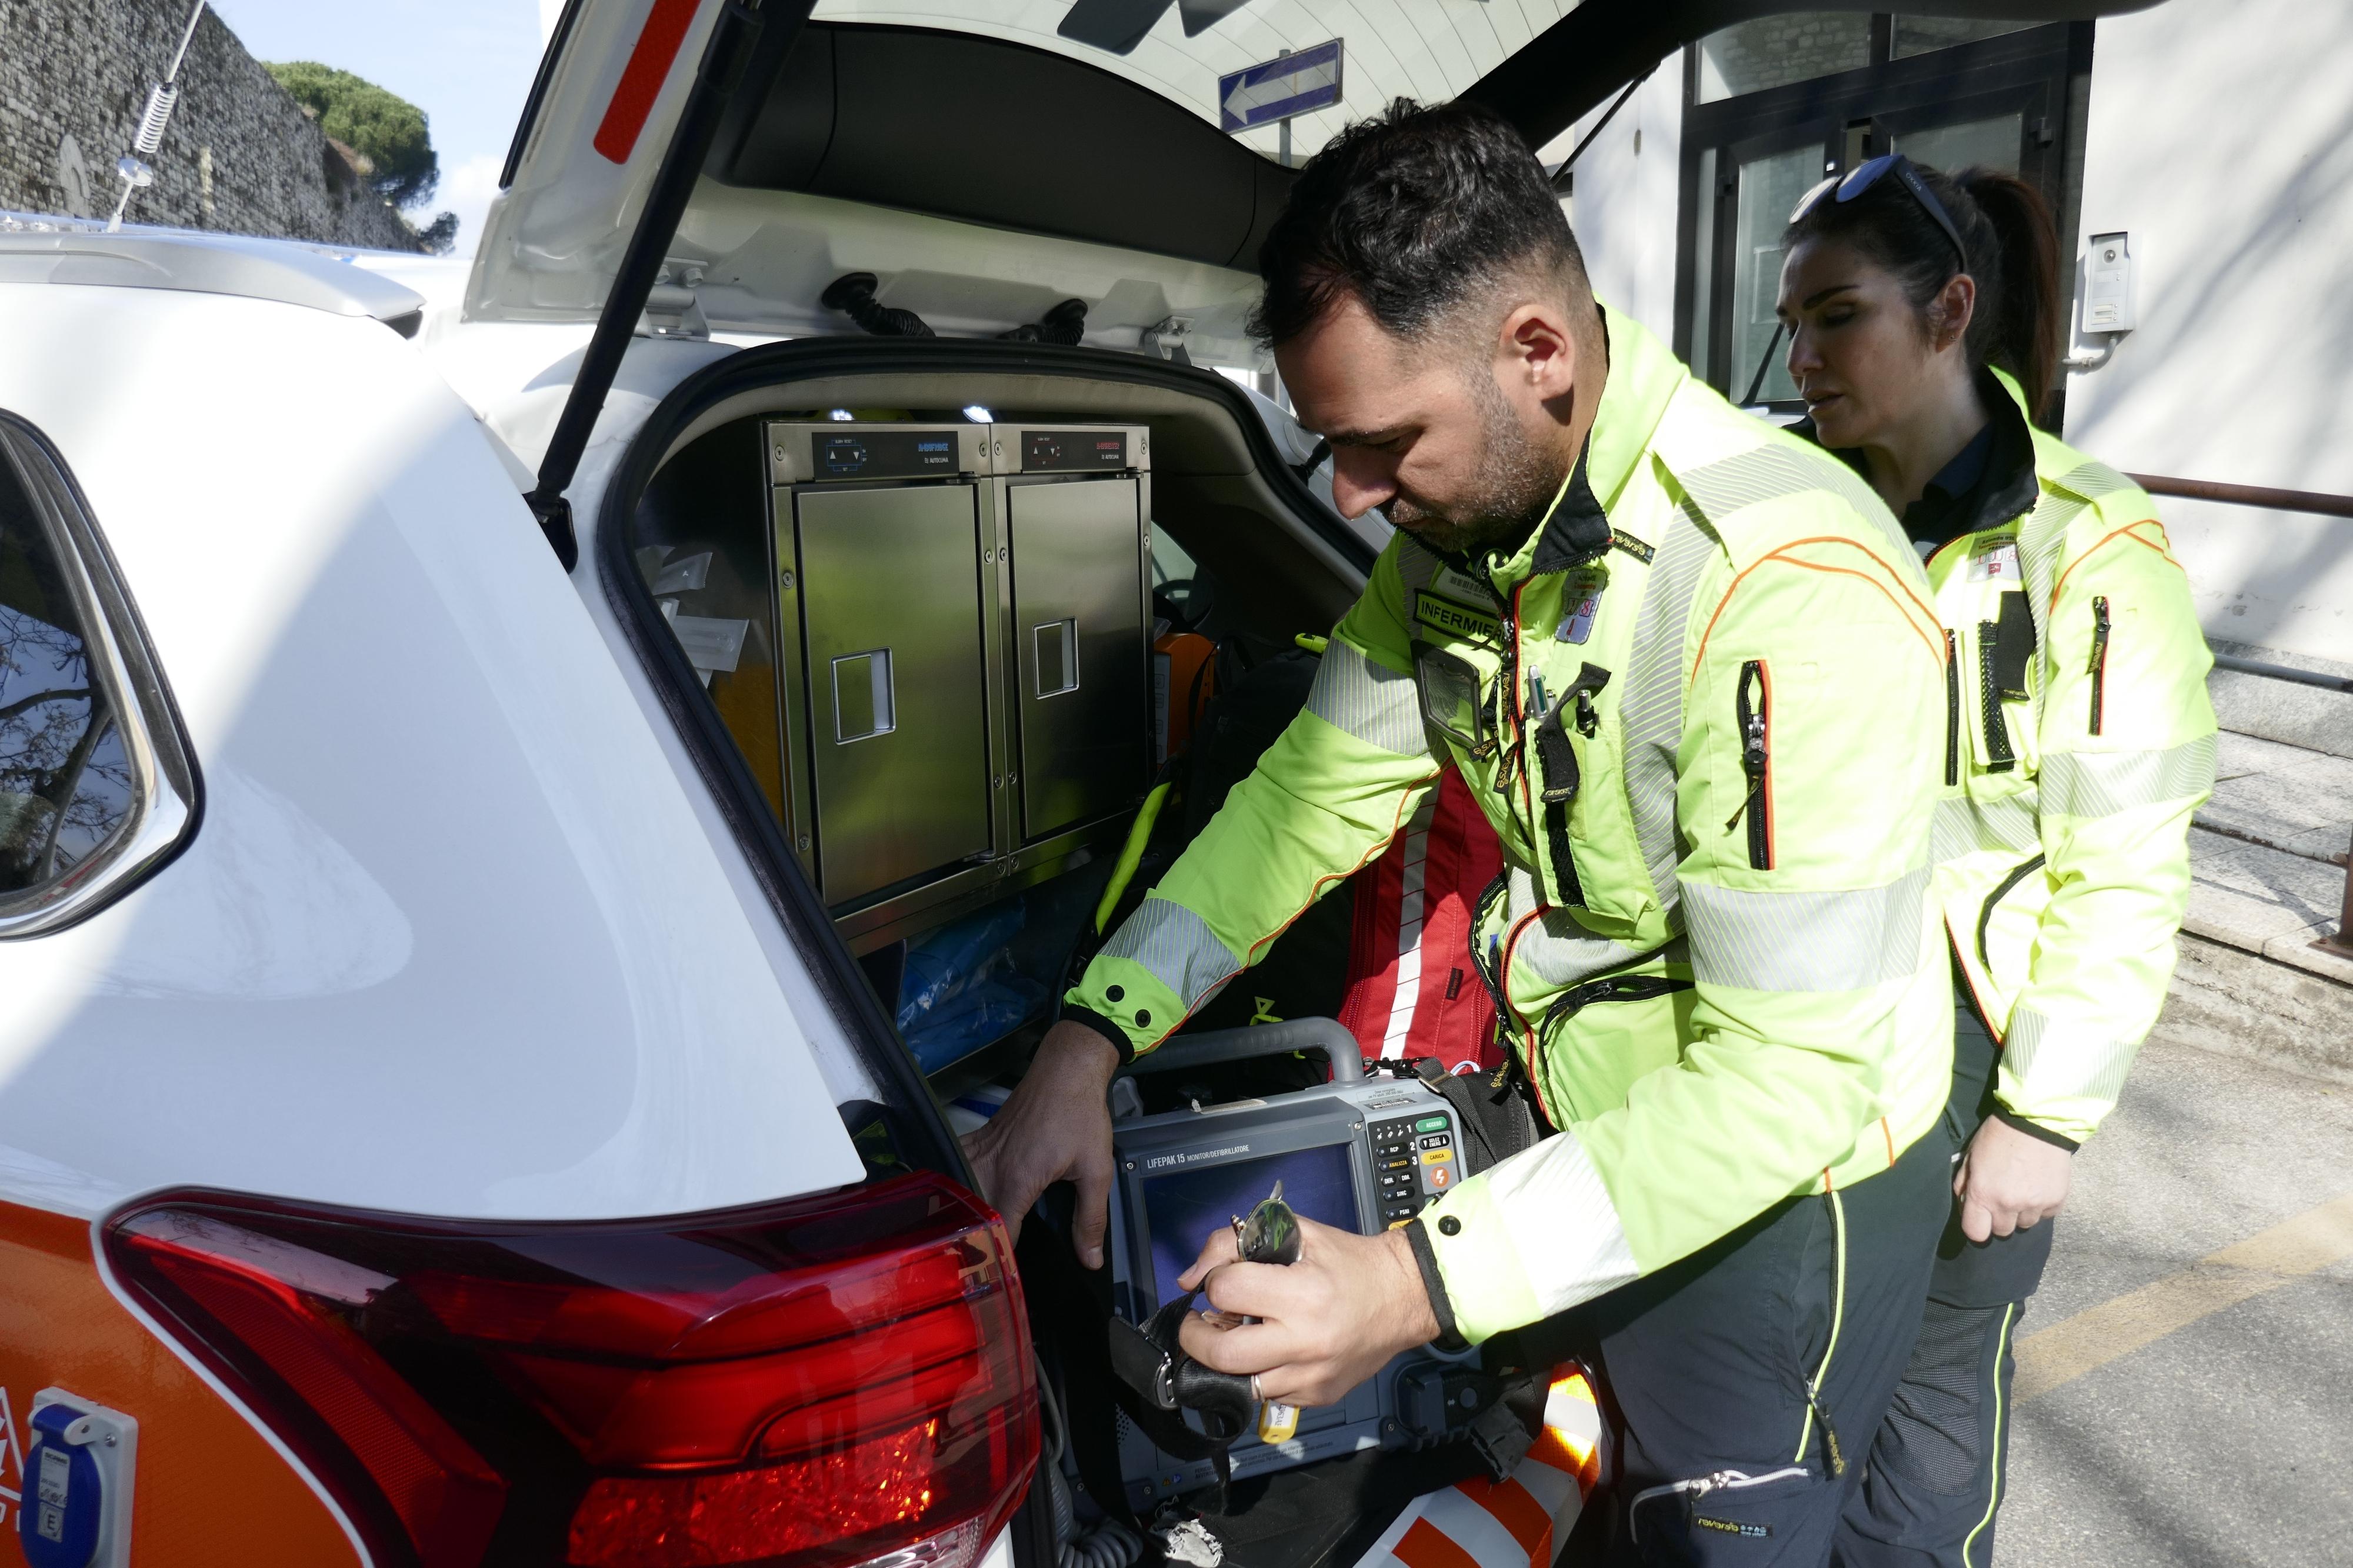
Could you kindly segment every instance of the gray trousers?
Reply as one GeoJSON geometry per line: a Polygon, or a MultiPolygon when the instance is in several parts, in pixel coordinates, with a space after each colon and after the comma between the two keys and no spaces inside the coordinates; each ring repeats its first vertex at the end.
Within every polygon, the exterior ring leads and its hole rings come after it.
{"type": "MultiPolygon", "coordinates": [[[[1957,1199],[1939,1247],[1915,1341],[1901,1381],[1871,1444],[1866,1473],[1846,1505],[1831,1546],[1833,1568],[1985,1568],[1992,1562],[1998,1510],[2010,1481],[2008,1444],[2014,1342],[2024,1303],[2038,1287],[2051,1247],[2053,1220],[1977,1245],[1960,1232],[1957,1199]]],[[[1996,1047],[1965,998],[1957,1008],[1955,1087],[1944,1127],[1956,1162],[1988,1112],[1996,1047]]]]}

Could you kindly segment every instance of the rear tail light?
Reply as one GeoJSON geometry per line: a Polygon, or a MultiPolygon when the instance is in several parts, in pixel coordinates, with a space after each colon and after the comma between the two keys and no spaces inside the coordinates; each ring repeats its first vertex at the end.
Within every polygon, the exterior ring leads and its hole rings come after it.
{"type": "Polygon", "coordinates": [[[467,1568],[481,1563],[650,1568],[778,1563],[799,1568],[968,1568],[1020,1502],[1037,1461],[1036,1392],[1019,1292],[1004,1226],[983,1204],[946,1178],[926,1173],[746,1211],[622,1224],[455,1224],[208,1194],[167,1194],[123,1215],[108,1229],[108,1252],[120,1278],[173,1335],[229,1383],[332,1490],[382,1565],[467,1568]]]}

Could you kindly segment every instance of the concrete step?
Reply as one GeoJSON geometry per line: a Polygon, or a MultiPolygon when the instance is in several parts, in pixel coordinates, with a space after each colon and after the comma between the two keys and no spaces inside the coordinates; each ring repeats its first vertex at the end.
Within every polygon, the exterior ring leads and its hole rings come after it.
{"type": "Polygon", "coordinates": [[[2353,837],[2353,759],[2228,730],[2219,738],[2217,790],[2189,832],[2192,886],[2169,997],[2156,1036],[2328,1081],[2353,1083],[2353,959],[2314,943],[2337,933],[2345,886],[2348,839],[2353,837]]]}

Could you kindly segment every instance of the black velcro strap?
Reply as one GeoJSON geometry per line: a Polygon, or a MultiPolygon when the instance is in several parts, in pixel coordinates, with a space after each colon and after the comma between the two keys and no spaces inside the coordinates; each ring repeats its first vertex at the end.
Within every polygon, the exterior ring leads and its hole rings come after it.
{"type": "Polygon", "coordinates": [[[2036,637],[2023,591],[2011,591],[2001,594],[1992,654],[1994,684],[2005,700],[2021,700],[2028,697],[2028,674],[2034,650],[2036,637]]]}

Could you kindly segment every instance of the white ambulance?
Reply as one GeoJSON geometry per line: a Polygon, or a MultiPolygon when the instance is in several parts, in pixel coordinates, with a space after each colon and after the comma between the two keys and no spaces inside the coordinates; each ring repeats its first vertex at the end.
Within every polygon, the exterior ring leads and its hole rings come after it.
{"type": "MultiPolygon", "coordinates": [[[[901,1002],[927,939],[1018,899],[1048,935],[1123,841],[1183,696],[1147,696],[1147,647],[1197,630],[1271,652],[1329,627],[1359,590],[1380,540],[1319,500],[1308,442],[1215,365],[1251,367],[1252,256],[1304,154],[1388,96],[1482,96],[1544,143],[1668,50],[1766,4],[1255,0],[570,0],[555,30],[471,269],[268,242],[17,219],[0,226],[0,1564],[501,1564],[944,1568],[1071,1563],[1071,1526],[1033,1479],[1070,1445],[1046,1405],[1005,1227],[973,1193],[944,1107],[1018,1062],[1056,966],[999,975],[1020,1006],[920,1062],[901,1002]],[[961,531],[944,565],[872,508],[883,480],[929,483],[961,531]],[[1054,727],[1043,701],[1108,690],[1119,735],[1108,760],[1054,727]],[[1108,563],[1076,586],[1051,584],[1053,491],[1108,563]]],[[[1347,1533],[1319,1525],[1253,1548],[1250,1568],[1314,1568],[1347,1533]]],[[[1342,1520],[1358,1493],[1301,1502],[1342,1520]]]]}

